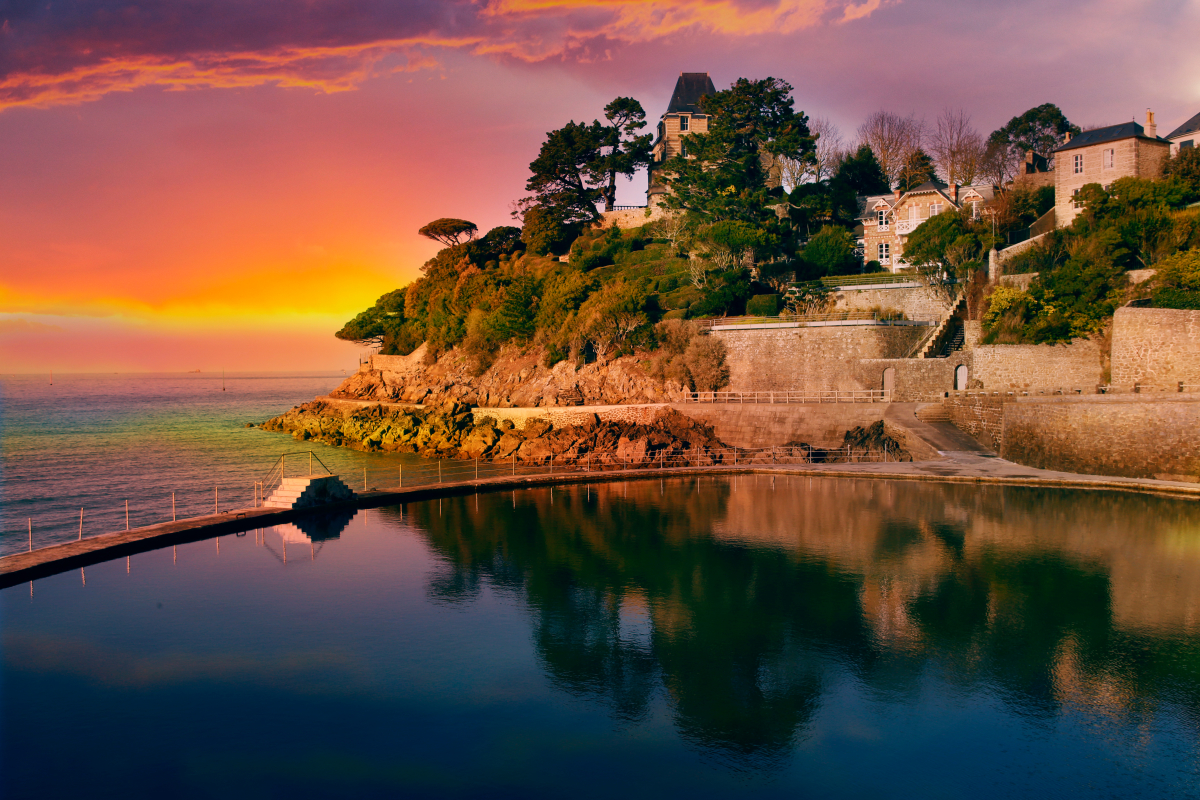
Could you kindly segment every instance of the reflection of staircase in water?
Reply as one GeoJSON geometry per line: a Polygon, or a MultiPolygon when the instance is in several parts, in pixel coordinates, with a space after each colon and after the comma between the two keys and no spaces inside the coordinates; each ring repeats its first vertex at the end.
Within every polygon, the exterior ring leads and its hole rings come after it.
{"type": "Polygon", "coordinates": [[[351,509],[341,509],[323,512],[317,511],[306,514],[293,522],[273,526],[263,531],[262,543],[283,565],[288,563],[288,545],[301,545],[308,544],[310,559],[314,561],[326,542],[340,538],[340,534],[349,524],[357,511],[351,509]],[[264,534],[269,531],[279,536],[281,548],[277,551],[264,534]]]}

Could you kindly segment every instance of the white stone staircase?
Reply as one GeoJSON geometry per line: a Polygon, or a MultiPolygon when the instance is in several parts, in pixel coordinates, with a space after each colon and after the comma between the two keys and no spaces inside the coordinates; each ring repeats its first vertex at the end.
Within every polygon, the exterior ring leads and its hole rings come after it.
{"type": "Polygon", "coordinates": [[[355,493],[341,481],[338,476],[326,474],[290,477],[283,478],[280,484],[263,503],[264,507],[286,509],[316,508],[333,503],[350,501],[356,497],[355,493]]]}

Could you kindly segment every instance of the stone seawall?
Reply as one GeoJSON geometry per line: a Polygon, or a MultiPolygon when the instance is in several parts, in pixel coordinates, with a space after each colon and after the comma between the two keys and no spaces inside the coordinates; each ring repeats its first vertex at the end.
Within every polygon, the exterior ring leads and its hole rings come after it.
{"type": "Polygon", "coordinates": [[[878,326],[856,326],[714,331],[711,335],[721,338],[728,349],[727,361],[730,371],[729,389],[736,391],[806,390],[856,390],[881,388],[881,377],[866,385],[856,377],[856,366],[861,359],[900,359],[929,330],[925,326],[878,326]]]}
{"type": "Polygon", "coordinates": [[[1129,395],[1111,396],[1038,398],[1020,398],[1005,404],[1002,457],[1032,467],[1095,474],[1200,482],[1200,394],[1144,398],[1129,395]]]}
{"type": "Polygon", "coordinates": [[[1120,308],[1114,314],[1112,357],[1112,385],[1121,389],[1132,389],[1135,385],[1177,389],[1179,383],[1200,387],[1200,311],[1142,308],[1120,308]]]}

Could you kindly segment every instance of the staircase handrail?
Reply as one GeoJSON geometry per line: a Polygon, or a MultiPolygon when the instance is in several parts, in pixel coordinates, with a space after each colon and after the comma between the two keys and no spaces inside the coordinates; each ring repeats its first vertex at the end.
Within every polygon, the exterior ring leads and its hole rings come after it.
{"type": "Polygon", "coordinates": [[[312,474],[312,461],[314,460],[330,475],[334,474],[331,469],[321,461],[314,451],[292,451],[284,453],[279,456],[263,478],[259,482],[260,491],[264,498],[267,494],[268,490],[273,488],[282,481],[285,476],[286,466],[286,457],[291,456],[309,456],[309,474],[312,474]]]}

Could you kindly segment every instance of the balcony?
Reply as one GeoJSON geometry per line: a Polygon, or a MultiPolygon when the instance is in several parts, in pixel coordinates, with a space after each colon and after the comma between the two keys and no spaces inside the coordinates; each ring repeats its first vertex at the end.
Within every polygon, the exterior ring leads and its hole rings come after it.
{"type": "Polygon", "coordinates": [[[895,232],[899,235],[906,235],[910,233],[924,221],[922,218],[917,220],[903,220],[895,222],[895,232]]]}

